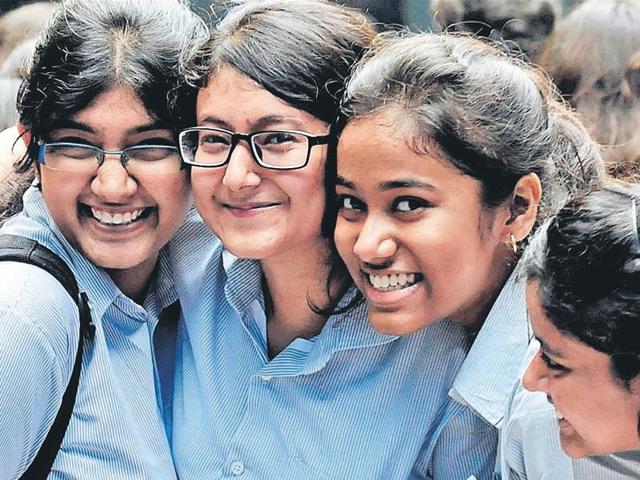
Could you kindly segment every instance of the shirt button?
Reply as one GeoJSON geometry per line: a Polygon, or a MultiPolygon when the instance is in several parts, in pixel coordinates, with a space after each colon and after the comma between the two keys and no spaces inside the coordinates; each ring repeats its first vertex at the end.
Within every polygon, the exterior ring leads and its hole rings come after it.
{"type": "Polygon", "coordinates": [[[264,383],[268,383],[272,378],[271,376],[260,376],[261,381],[264,383]]]}
{"type": "Polygon", "coordinates": [[[231,464],[231,473],[236,476],[240,476],[244,473],[245,467],[243,463],[239,461],[236,461],[231,464]]]}

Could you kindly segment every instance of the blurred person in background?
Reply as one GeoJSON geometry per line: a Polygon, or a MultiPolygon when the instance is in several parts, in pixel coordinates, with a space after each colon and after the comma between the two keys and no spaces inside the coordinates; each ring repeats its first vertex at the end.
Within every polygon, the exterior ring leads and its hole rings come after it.
{"type": "Polygon", "coordinates": [[[609,173],[616,177],[629,180],[640,180],[639,154],[640,140],[640,101],[638,85],[640,57],[633,55],[640,50],[640,3],[636,0],[589,0],[580,5],[558,24],[546,44],[540,60],[541,67],[545,68],[566,100],[577,110],[593,137],[603,145],[603,152],[609,173]]]}
{"type": "Polygon", "coordinates": [[[433,17],[433,27],[435,31],[450,30],[467,32],[483,37],[489,37],[496,40],[504,40],[511,50],[524,53],[529,59],[534,60],[538,57],[544,40],[552,31],[556,22],[561,16],[562,6],[559,0],[431,0],[431,10],[433,17]]]}

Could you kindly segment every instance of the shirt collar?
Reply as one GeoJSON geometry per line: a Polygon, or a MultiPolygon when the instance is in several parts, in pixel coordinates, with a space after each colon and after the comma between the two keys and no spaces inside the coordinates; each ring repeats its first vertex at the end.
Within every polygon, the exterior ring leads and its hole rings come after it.
{"type": "Polygon", "coordinates": [[[524,292],[524,284],[517,278],[517,273],[512,273],[500,293],[478,334],[458,374],[449,395],[460,403],[467,405],[492,425],[497,426],[502,421],[509,394],[520,372],[522,362],[529,343],[529,333],[524,292]]]}
{"type": "MultiPolygon", "coordinates": [[[[6,222],[2,229],[4,233],[11,233],[24,236],[37,241],[61,257],[70,267],[73,271],[80,290],[87,292],[92,313],[94,320],[102,318],[109,307],[113,304],[135,317],[144,319],[144,310],[123,294],[103,269],[97,267],[71,245],[56,225],[47,208],[42,194],[35,186],[31,186],[26,192],[23,198],[23,209],[21,213],[6,222]]],[[[170,304],[172,287],[167,287],[167,278],[162,278],[162,284],[164,289],[162,294],[164,299],[162,303],[170,304]]]]}
{"type": "MultiPolygon", "coordinates": [[[[372,347],[395,341],[398,336],[384,335],[376,332],[368,321],[366,305],[362,302],[344,312],[332,315],[327,321],[319,335],[310,341],[298,342],[305,343],[303,350],[306,359],[300,369],[290,373],[308,375],[316,372],[324,368],[333,355],[338,352],[347,350],[372,347]]],[[[222,263],[227,275],[227,280],[225,284],[225,293],[227,300],[242,318],[255,300],[260,301],[263,308],[262,293],[262,276],[260,262],[256,260],[239,258],[224,249],[222,256],[222,263]]],[[[348,305],[358,291],[353,286],[343,297],[339,303],[338,310],[348,305]]]]}
{"type": "Polygon", "coordinates": [[[259,260],[238,258],[226,250],[222,251],[222,263],[227,276],[224,289],[226,297],[229,302],[236,312],[241,315],[250,307],[254,300],[261,298],[262,294],[262,272],[259,260]]]}

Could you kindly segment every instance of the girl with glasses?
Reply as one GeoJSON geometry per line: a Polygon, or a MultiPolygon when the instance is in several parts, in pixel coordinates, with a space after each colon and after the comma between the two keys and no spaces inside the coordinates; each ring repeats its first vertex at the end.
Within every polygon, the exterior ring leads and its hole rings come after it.
{"type": "MultiPolygon", "coordinates": [[[[426,34],[384,35],[355,71],[346,88],[342,127],[338,143],[336,188],[339,209],[335,231],[335,244],[368,307],[369,320],[378,333],[412,338],[446,321],[464,327],[468,342],[462,355],[467,358],[446,387],[450,397],[449,408],[459,414],[444,419],[444,431],[449,433],[448,442],[434,453],[434,465],[454,460],[467,443],[496,447],[510,390],[519,375],[529,341],[523,287],[512,274],[528,234],[570,194],[598,180],[602,167],[598,153],[584,129],[549,91],[548,82],[532,68],[478,40],[463,36],[426,34]],[[480,425],[470,429],[460,424],[460,417],[480,425]]],[[[478,478],[492,478],[494,464],[485,464],[481,470],[472,473],[478,478]]],[[[453,477],[434,468],[433,478],[468,478],[453,477]]],[[[414,411],[423,407],[418,403],[411,403],[414,411]]]]}
{"type": "Polygon", "coordinates": [[[480,424],[447,408],[447,390],[464,356],[467,340],[462,328],[447,321],[409,337],[379,334],[370,327],[363,304],[355,305],[348,275],[334,251],[330,231],[334,209],[332,193],[327,191],[334,175],[332,124],[337,117],[341,91],[351,67],[369,45],[375,33],[360,13],[322,0],[260,0],[241,3],[227,13],[206,43],[187,65],[187,73],[200,87],[196,101],[196,126],[179,134],[182,159],[190,165],[195,206],[213,234],[196,222],[189,222],[170,245],[175,281],[185,317],[179,328],[175,367],[172,438],[177,470],[181,478],[244,476],[259,479],[392,479],[425,478],[437,471],[441,478],[465,478],[493,461],[495,444],[461,442],[451,457],[434,459],[434,452],[448,448],[453,437],[441,428],[441,418],[451,418],[457,429],[474,431],[480,424]]]}
{"type": "MultiPolygon", "coordinates": [[[[125,479],[176,478],[163,417],[163,400],[153,354],[162,355],[162,345],[153,345],[154,332],[165,313],[175,311],[176,296],[168,276],[163,248],[182,222],[191,204],[188,176],[179,159],[176,130],[184,126],[184,113],[172,102],[176,92],[185,86],[177,58],[199,38],[206,37],[206,26],[179,0],[100,1],[70,0],[63,2],[37,44],[32,64],[19,94],[20,131],[29,151],[18,168],[36,170],[37,183],[26,191],[22,213],[3,224],[1,232],[31,238],[53,251],[69,265],[81,290],[87,294],[95,333],[85,343],[79,387],[71,419],[50,472],[56,477],[125,479]]],[[[2,262],[0,266],[0,410],[4,412],[0,437],[0,478],[19,478],[30,466],[50,429],[70,378],[79,339],[78,308],[61,284],[43,270],[22,263],[2,262]]]]}

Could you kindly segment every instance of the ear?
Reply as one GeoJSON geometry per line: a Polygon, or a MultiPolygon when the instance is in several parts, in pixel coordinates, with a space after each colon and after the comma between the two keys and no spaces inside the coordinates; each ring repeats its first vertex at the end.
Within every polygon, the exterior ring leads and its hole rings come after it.
{"type": "Polygon", "coordinates": [[[18,133],[18,137],[21,138],[24,143],[26,147],[28,147],[31,140],[31,135],[29,131],[25,126],[20,123],[19,122],[16,126],[18,133]]]}
{"type": "Polygon", "coordinates": [[[534,173],[530,173],[518,179],[509,202],[510,217],[505,223],[505,237],[514,236],[516,242],[519,242],[526,238],[531,231],[537,219],[538,209],[542,193],[542,186],[539,177],[534,173]]]}

